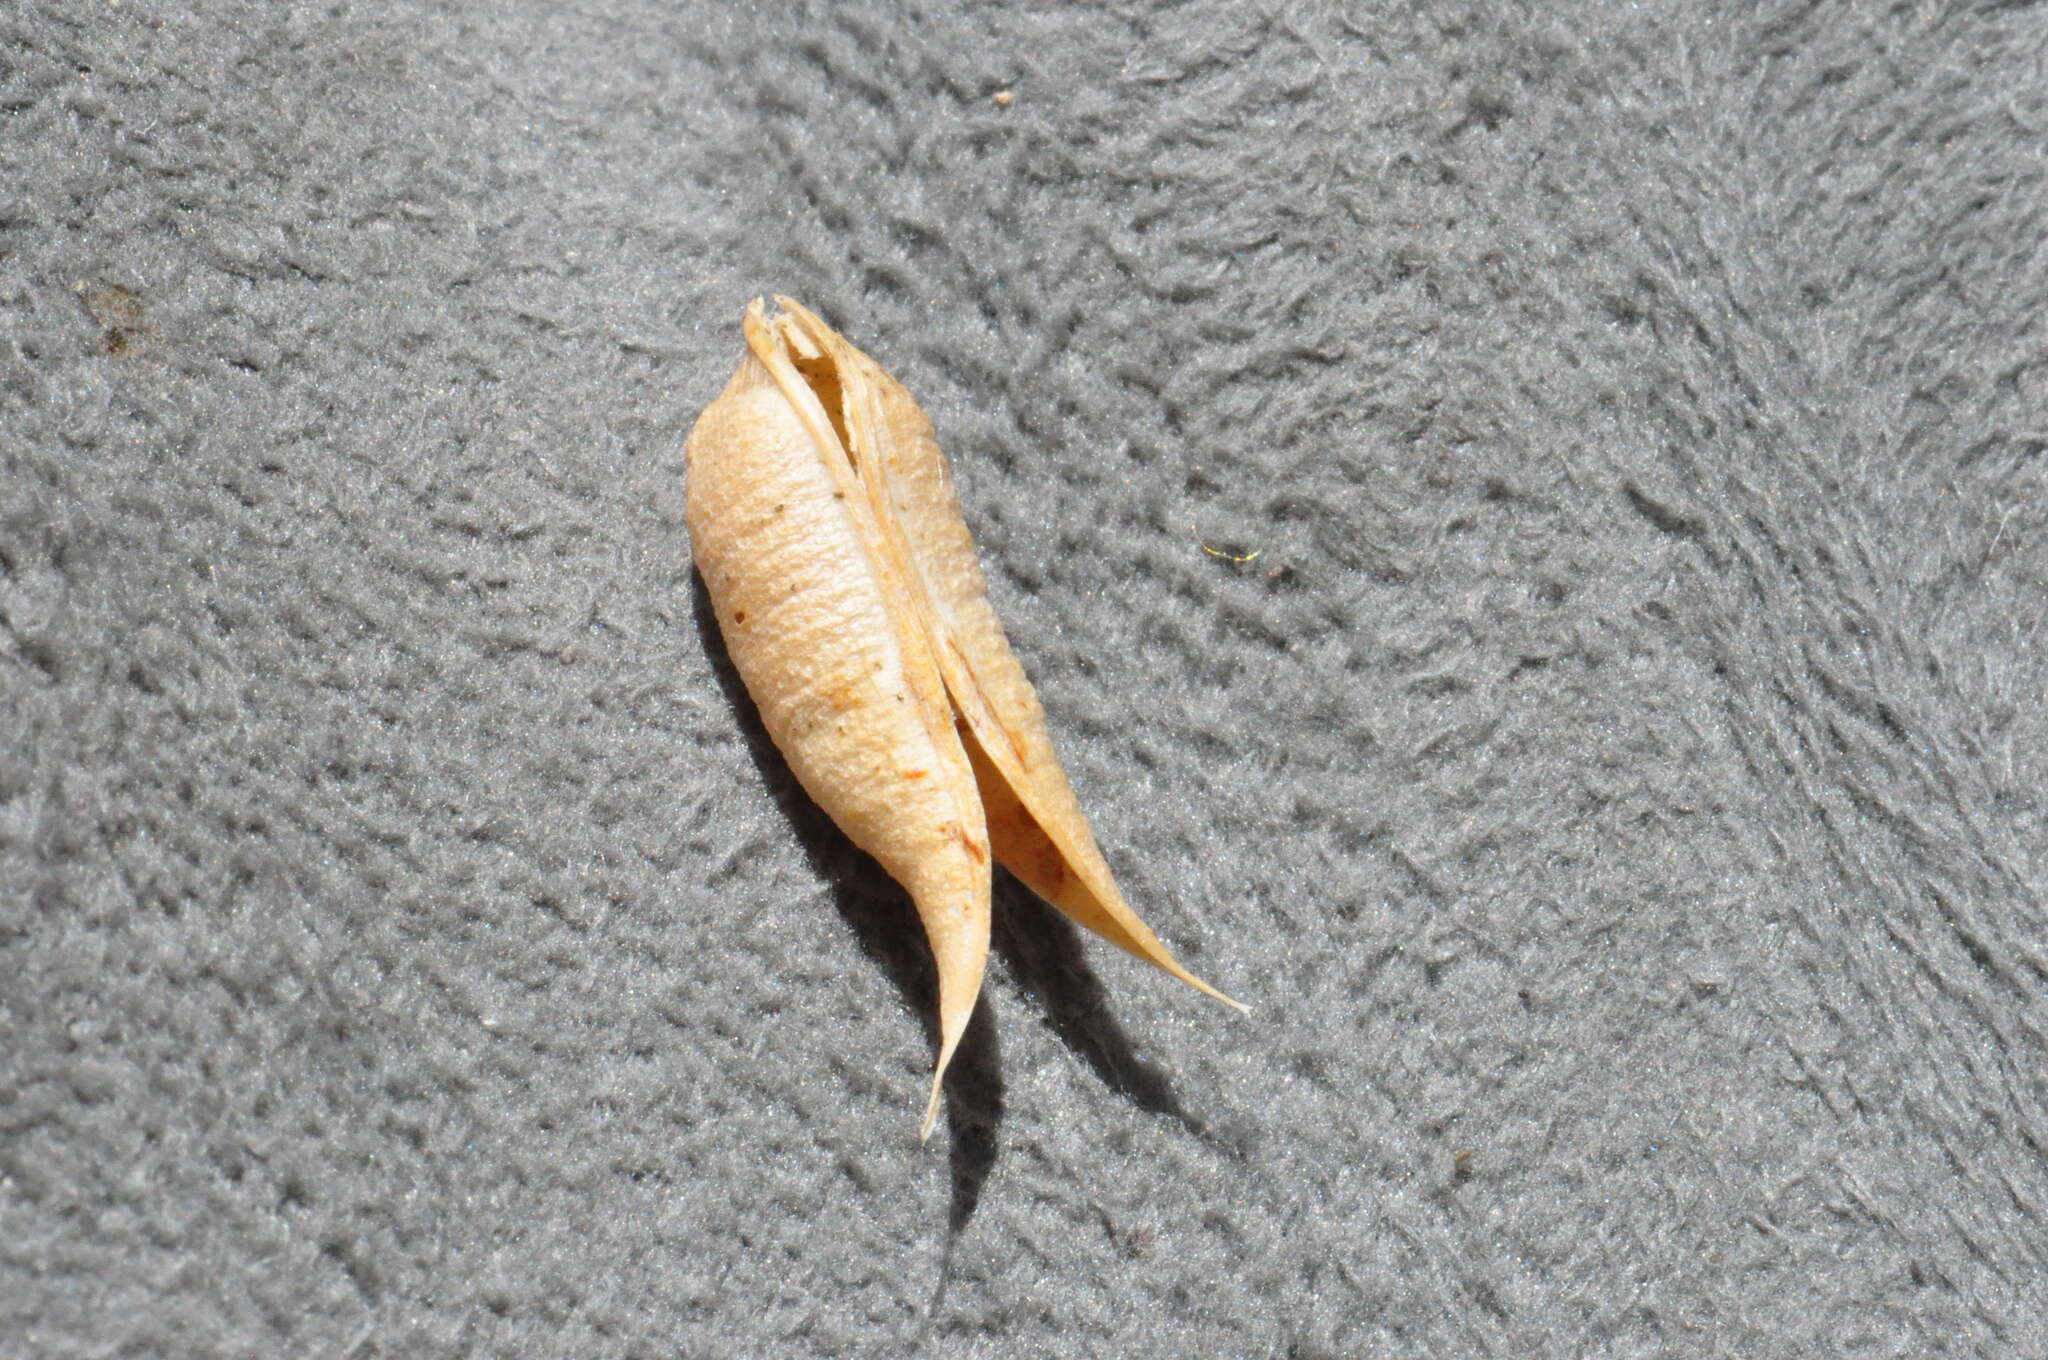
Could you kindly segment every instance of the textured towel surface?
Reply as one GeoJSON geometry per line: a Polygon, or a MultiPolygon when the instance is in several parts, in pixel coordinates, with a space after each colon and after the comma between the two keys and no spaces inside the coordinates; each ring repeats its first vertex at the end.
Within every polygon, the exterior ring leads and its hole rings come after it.
{"type": "Polygon", "coordinates": [[[25,0],[0,15],[0,1354],[9,1355],[2048,1355],[2048,330],[2048,10],[2028,5],[1108,3],[260,4],[25,0]],[[1257,1008],[1239,1018],[998,885],[997,957],[937,1136],[916,1144],[934,1006],[928,956],[905,898],[796,791],[724,661],[681,528],[682,438],[737,363],[744,301],[772,291],[803,299],[899,375],[934,416],[1011,635],[1127,896],[1187,964],[1257,1008]]]}

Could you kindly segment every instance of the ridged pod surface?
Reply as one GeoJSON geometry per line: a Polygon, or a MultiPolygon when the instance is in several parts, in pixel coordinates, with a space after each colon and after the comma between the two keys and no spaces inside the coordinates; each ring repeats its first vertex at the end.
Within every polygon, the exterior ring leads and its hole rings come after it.
{"type": "Polygon", "coordinates": [[[1049,742],[1042,708],[987,600],[984,579],[929,420],[900,384],[808,310],[783,297],[772,319],[757,298],[743,318],[748,353],[724,391],[701,415],[688,439],[686,524],[728,651],[772,738],[804,788],[855,844],[873,856],[910,894],[930,942],[939,980],[939,1053],[920,1137],[933,1128],[943,1079],[979,995],[988,947],[992,862],[998,862],[1074,921],[1212,996],[1238,1005],[1186,971],[1123,901],[1049,742]]]}

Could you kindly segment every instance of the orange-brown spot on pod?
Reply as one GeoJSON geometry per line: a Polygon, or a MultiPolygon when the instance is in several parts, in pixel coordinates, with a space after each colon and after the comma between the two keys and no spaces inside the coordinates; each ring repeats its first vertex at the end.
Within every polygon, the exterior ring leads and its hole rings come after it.
{"type": "Polygon", "coordinates": [[[866,699],[866,678],[863,674],[833,676],[820,686],[820,695],[824,703],[831,711],[844,714],[860,706],[866,699]]]}
{"type": "Polygon", "coordinates": [[[903,772],[902,778],[909,780],[920,779],[926,777],[929,773],[929,770],[920,768],[903,772]]]}
{"type": "Polygon", "coordinates": [[[745,610],[735,610],[733,617],[734,625],[743,625],[747,619],[747,614],[745,610]]]}
{"type": "Polygon", "coordinates": [[[1056,893],[1065,886],[1072,876],[1071,870],[1063,857],[1056,852],[1033,856],[1039,882],[1045,885],[1048,891],[1056,893]]]}
{"type": "Polygon", "coordinates": [[[956,823],[951,828],[956,836],[963,844],[978,863],[986,863],[988,858],[986,845],[976,838],[970,835],[956,823]]]}
{"type": "Polygon", "coordinates": [[[1005,845],[1005,861],[1027,878],[1034,887],[1049,897],[1065,887],[1074,874],[1063,853],[1024,808],[1012,801],[1005,808],[990,813],[990,833],[997,842],[1005,845]]]}

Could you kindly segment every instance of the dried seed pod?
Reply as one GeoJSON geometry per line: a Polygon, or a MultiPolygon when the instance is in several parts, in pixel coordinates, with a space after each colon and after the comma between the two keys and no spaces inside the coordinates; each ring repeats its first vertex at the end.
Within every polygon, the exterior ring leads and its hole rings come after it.
{"type": "Polygon", "coordinates": [[[757,298],[743,318],[748,354],[723,393],[702,413],[688,440],[687,517],[693,548],[731,658],[799,782],[855,844],[869,853],[910,893],[928,936],[938,971],[940,1050],[920,1136],[930,1135],[943,1078],[978,996],[988,947],[992,857],[1059,910],[1120,947],[1232,1006],[1239,1005],[1186,971],[1123,901],[1051,748],[1040,703],[995,618],[945,463],[923,411],[881,367],[799,304],[778,297],[782,313],[770,319],[757,298]]]}

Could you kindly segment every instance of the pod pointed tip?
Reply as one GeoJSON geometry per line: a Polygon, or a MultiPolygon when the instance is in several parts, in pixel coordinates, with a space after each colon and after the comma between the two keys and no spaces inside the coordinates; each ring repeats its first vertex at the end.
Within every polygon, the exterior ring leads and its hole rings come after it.
{"type": "Polygon", "coordinates": [[[942,1069],[934,1074],[931,1091],[920,1128],[919,1141],[921,1145],[927,1142],[935,1126],[941,1103],[941,1079],[944,1073],[942,1069]]]}
{"type": "Polygon", "coordinates": [[[1242,1014],[1250,1015],[1251,1007],[1233,998],[1207,983],[1189,974],[1182,975],[1200,991],[1233,1008],[1242,1014]]]}
{"type": "Polygon", "coordinates": [[[1193,974],[1155,940],[1156,953],[1132,951],[1139,957],[1204,994],[1226,1004],[1242,1014],[1250,1014],[1251,1008],[1193,974]]]}

